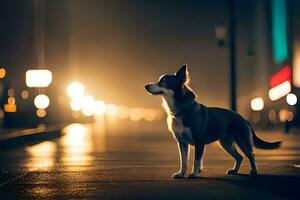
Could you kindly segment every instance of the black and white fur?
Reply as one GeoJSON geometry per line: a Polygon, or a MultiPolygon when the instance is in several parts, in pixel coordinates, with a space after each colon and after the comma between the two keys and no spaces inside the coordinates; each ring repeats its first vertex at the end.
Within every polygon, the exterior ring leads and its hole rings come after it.
{"type": "Polygon", "coordinates": [[[188,177],[193,178],[198,177],[202,169],[202,156],[204,151],[205,145],[218,140],[225,151],[227,151],[235,160],[235,164],[233,168],[227,171],[227,174],[237,174],[243,158],[238,152],[236,147],[237,145],[250,161],[251,170],[250,175],[257,175],[257,169],[255,161],[255,157],[253,151],[253,147],[264,149],[272,149],[279,148],[281,141],[271,143],[264,141],[257,137],[253,128],[247,120],[237,113],[227,109],[214,107],[207,107],[197,102],[195,94],[188,85],[190,79],[187,65],[183,65],[174,75],[165,75],[161,76],[158,82],[152,83],[145,86],[145,88],[150,94],[163,96],[163,104],[168,115],[167,120],[168,128],[173,134],[178,143],[178,147],[180,154],[180,162],[181,164],[179,172],[175,173],[172,178],[183,178],[186,174],[189,149],[189,145],[194,145],[195,149],[194,166],[192,171],[188,177]]]}

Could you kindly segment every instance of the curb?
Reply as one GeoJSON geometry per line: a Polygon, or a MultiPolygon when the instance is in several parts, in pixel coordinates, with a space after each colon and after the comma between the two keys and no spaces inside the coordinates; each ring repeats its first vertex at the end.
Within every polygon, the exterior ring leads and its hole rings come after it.
{"type": "Polygon", "coordinates": [[[15,131],[4,136],[0,137],[0,148],[14,148],[20,146],[28,145],[36,143],[41,141],[42,140],[52,139],[57,138],[63,135],[62,130],[64,126],[61,126],[54,125],[50,126],[40,127],[34,128],[15,131]]]}

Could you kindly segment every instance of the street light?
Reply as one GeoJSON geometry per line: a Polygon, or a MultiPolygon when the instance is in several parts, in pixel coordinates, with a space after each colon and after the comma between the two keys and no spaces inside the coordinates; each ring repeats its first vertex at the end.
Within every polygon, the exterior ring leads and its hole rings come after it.
{"type": "Polygon", "coordinates": [[[85,88],[84,88],[83,84],[82,84],[79,82],[75,82],[71,83],[68,87],[67,90],[68,95],[72,98],[77,98],[83,96],[84,92],[85,92],[85,88]]]}
{"type": "Polygon", "coordinates": [[[52,80],[52,72],[48,70],[44,69],[40,70],[27,70],[26,75],[26,85],[29,87],[47,87],[51,84],[52,80]]]}
{"type": "Polygon", "coordinates": [[[45,109],[49,106],[50,102],[49,97],[47,95],[43,94],[39,94],[39,95],[35,97],[34,101],[34,105],[39,109],[45,109]]]}
{"type": "Polygon", "coordinates": [[[263,109],[264,107],[264,102],[262,98],[260,97],[258,97],[251,100],[251,109],[255,111],[259,111],[263,109]]]}
{"type": "Polygon", "coordinates": [[[295,94],[291,93],[290,93],[286,96],[286,100],[288,104],[292,106],[296,104],[297,102],[297,96],[295,94]]]}

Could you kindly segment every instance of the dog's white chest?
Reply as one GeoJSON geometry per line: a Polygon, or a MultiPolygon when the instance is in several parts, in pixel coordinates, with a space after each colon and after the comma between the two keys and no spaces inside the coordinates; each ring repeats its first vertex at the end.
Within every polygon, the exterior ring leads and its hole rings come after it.
{"type": "Polygon", "coordinates": [[[176,139],[180,142],[189,143],[189,144],[193,144],[195,143],[193,137],[191,129],[188,127],[184,127],[183,122],[182,124],[182,120],[180,117],[168,116],[167,122],[168,124],[168,128],[173,134],[176,139]]]}

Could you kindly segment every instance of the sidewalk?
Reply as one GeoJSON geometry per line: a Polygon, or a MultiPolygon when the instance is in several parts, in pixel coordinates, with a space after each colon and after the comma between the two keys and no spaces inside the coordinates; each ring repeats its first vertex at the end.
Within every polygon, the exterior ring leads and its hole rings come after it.
{"type": "Polygon", "coordinates": [[[33,143],[42,140],[46,139],[50,139],[58,137],[62,135],[61,131],[65,125],[42,125],[44,126],[39,126],[34,128],[6,129],[4,129],[0,130],[0,148],[7,148],[17,146],[21,146],[29,143],[33,143]]]}

